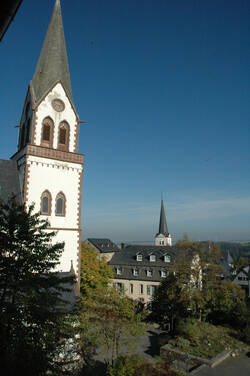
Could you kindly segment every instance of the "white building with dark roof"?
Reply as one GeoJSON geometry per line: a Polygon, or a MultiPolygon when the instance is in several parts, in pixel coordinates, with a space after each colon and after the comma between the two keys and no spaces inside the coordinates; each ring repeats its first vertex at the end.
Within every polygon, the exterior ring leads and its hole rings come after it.
{"type": "Polygon", "coordinates": [[[81,237],[81,193],[84,156],[78,153],[79,126],[80,120],[73,101],[71,84],[61,11],[60,0],[56,0],[54,8],[34,74],[27,91],[25,98],[19,126],[18,151],[11,157],[11,161],[0,161],[0,200],[6,200],[8,193],[21,194],[22,201],[27,205],[34,203],[36,212],[40,212],[41,216],[47,219],[50,224],[50,228],[57,232],[54,242],[65,242],[64,251],[60,259],[58,270],[64,273],[74,269],[79,281],[80,265],[81,237]]]}
{"type": "Polygon", "coordinates": [[[120,248],[109,239],[97,239],[89,238],[85,240],[100,253],[100,257],[105,257],[112,269],[114,274],[113,285],[125,291],[126,295],[132,299],[147,303],[151,301],[152,296],[161,282],[168,274],[169,265],[176,259],[176,248],[172,245],[170,233],[168,231],[164,207],[163,200],[161,200],[161,206],[159,226],[159,232],[155,235],[155,245],[124,245],[120,248]]]}

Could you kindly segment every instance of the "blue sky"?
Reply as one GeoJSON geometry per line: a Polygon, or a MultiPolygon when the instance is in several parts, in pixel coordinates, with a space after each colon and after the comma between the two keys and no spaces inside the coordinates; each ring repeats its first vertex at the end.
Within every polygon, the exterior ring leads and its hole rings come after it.
{"type": "MultiPolygon", "coordinates": [[[[187,231],[191,239],[232,240],[250,240],[249,129],[248,125],[249,73],[248,39],[249,35],[248,18],[250,5],[248,0],[212,0],[208,1],[170,0],[61,0],[62,10],[74,99],[80,118],[87,123],[81,124],[79,153],[85,153],[85,169],[83,177],[83,200],[82,217],[83,237],[108,237],[115,241],[152,241],[158,227],[161,192],[165,200],[168,228],[176,241],[187,231]]],[[[16,151],[17,131],[13,126],[18,124],[28,84],[33,75],[55,1],[45,0],[38,2],[24,0],[14,20],[1,43],[1,84],[0,88],[2,124],[3,133],[0,142],[1,158],[8,158],[16,151]]]]}

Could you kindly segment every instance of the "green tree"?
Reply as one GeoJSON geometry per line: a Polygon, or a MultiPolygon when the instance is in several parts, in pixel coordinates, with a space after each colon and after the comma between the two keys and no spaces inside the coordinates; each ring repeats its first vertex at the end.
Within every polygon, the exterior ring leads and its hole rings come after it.
{"type": "Polygon", "coordinates": [[[241,287],[229,281],[221,281],[221,283],[213,287],[213,289],[210,294],[206,296],[207,305],[209,306],[209,313],[208,318],[210,322],[217,324],[229,324],[236,327],[240,328],[245,326],[247,321],[247,313],[248,315],[245,294],[245,293],[241,287]]]}
{"type": "Polygon", "coordinates": [[[58,274],[53,271],[57,265],[64,247],[63,243],[51,244],[55,233],[49,230],[48,223],[44,220],[40,220],[39,214],[33,214],[33,205],[26,210],[23,205],[19,205],[13,197],[9,202],[0,206],[0,340],[0,357],[1,371],[5,375],[13,376],[18,374],[33,375],[45,375],[49,373],[55,375],[62,375],[64,368],[59,356],[63,354],[65,343],[69,338],[73,345],[74,338],[72,318],[65,315],[65,303],[61,297],[65,284],[72,283],[72,278],[60,278],[58,274]]]}
{"type": "Polygon", "coordinates": [[[107,287],[113,278],[113,274],[112,269],[107,263],[105,258],[101,258],[96,250],[87,243],[83,241],[81,251],[81,281],[80,279],[81,287],[81,295],[83,299],[87,299],[87,298],[91,293],[96,291],[99,288],[107,287]]]}
{"type": "Polygon", "coordinates": [[[175,328],[180,318],[186,316],[188,307],[189,297],[186,289],[182,282],[174,273],[170,273],[159,286],[156,292],[153,296],[151,306],[151,312],[150,319],[155,322],[159,323],[163,329],[169,322],[171,326],[171,332],[174,333],[175,332],[175,328]]]}
{"type": "Polygon", "coordinates": [[[146,325],[142,321],[141,313],[137,313],[137,307],[136,303],[130,299],[121,291],[112,287],[105,287],[102,289],[100,288],[93,292],[90,299],[83,302],[81,323],[82,332],[85,339],[89,338],[104,356],[106,364],[113,364],[114,359],[119,356],[121,349],[126,347],[133,351],[137,342],[146,329],[146,325]]]}

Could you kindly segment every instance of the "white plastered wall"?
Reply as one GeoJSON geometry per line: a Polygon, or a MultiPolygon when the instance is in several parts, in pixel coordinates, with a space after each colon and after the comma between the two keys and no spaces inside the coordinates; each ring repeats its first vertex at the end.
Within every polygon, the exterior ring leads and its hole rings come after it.
{"type": "Polygon", "coordinates": [[[35,131],[34,144],[39,146],[41,144],[42,124],[44,119],[48,116],[53,120],[54,124],[54,131],[53,148],[57,150],[58,134],[59,124],[64,120],[68,122],[70,128],[69,143],[69,152],[75,152],[74,148],[77,135],[77,126],[78,128],[77,118],[75,113],[61,83],[57,83],[52,90],[41,102],[38,107],[36,111],[36,127],[35,131]],[[65,105],[65,108],[61,113],[54,110],[51,104],[53,99],[59,99],[63,101],[65,105]]]}
{"type": "Polygon", "coordinates": [[[32,156],[28,156],[27,162],[28,166],[27,203],[29,205],[35,203],[35,212],[39,212],[42,193],[47,189],[51,194],[52,199],[51,206],[51,215],[43,218],[47,218],[52,228],[60,229],[54,241],[65,241],[65,248],[60,261],[59,270],[66,271],[70,269],[72,259],[75,272],[78,266],[77,262],[79,246],[79,218],[78,216],[79,212],[80,198],[79,194],[80,180],[83,167],[79,164],[63,162],[45,158],[32,156]],[[55,216],[56,197],[59,192],[63,192],[66,198],[66,216],[55,216]]]}

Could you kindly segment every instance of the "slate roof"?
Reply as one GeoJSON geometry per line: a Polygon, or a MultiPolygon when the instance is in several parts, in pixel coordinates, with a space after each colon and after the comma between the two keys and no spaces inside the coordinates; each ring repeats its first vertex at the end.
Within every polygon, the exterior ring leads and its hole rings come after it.
{"type": "Polygon", "coordinates": [[[56,82],[61,81],[71,101],[72,101],[72,90],[66,48],[61,11],[60,1],[56,0],[52,16],[43,45],[40,55],[33,78],[31,82],[31,89],[32,87],[36,103],[51,89],[56,82]]]}
{"type": "Polygon", "coordinates": [[[6,202],[13,194],[20,200],[21,198],[20,185],[18,173],[17,166],[16,162],[11,160],[4,160],[0,159],[0,200],[6,202]]]}
{"type": "Polygon", "coordinates": [[[122,265],[154,266],[158,266],[167,265],[164,261],[164,255],[168,255],[174,260],[176,256],[176,250],[174,246],[166,246],[144,245],[127,245],[124,249],[117,253],[113,256],[109,263],[111,265],[117,265],[121,264],[122,265]],[[156,262],[148,261],[151,254],[156,255],[156,262]],[[136,258],[137,254],[142,254],[142,261],[137,261],[136,258]]]}
{"type": "Polygon", "coordinates": [[[161,200],[161,205],[160,218],[159,227],[159,231],[157,235],[160,234],[164,234],[162,235],[168,236],[168,234],[169,234],[167,225],[165,212],[164,207],[163,200],[161,200]]]}
{"type": "Polygon", "coordinates": [[[120,248],[113,242],[109,239],[105,238],[104,239],[96,238],[88,238],[86,240],[99,250],[101,253],[118,252],[120,251],[120,248]]]}
{"type": "Polygon", "coordinates": [[[113,278],[115,279],[138,280],[159,282],[162,281],[161,272],[167,270],[170,263],[168,262],[164,262],[164,255],[169,255],[171,259],[171,262],[175,260],[176,256],[176,251],[175,247],[165,246],[131,245],[126,247],[119,252],[115,253],[111,260],[109,261],[109,265],[113,267],[115,273],[113,278]],[[150,261],[150,255],[156,255],[156,261],[150,261]],[[116,268],[121,268],[122,272],[119,276],[116,272],[116,268]],[[142,261],[137,261],[137,254],[142,255],[142,261]],[[137,276],[134,275],[134,269],[139,269],[139,275],[137,276]],[[147,276],[147,270],[151,270],[153,274],[152,276],[147,276]]]}

